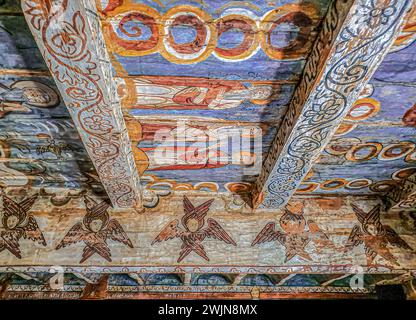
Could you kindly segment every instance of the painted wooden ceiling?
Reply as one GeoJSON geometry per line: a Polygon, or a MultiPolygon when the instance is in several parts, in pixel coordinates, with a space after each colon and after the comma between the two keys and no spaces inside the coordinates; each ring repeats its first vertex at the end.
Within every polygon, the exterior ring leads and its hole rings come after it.
{"type": "MultiPolygon", "coordinates": [[[[170,193],[165,189],[220,191],[250,190],[249,183],[255,181],[257,174],[247,173],[245,163],[233,164],[223,136],[241,135],[242,130],[247,128],[252,136],[261,136],[263,157],[267,154],[301,73],[310,48],[328,5],[328,1],[308,3],[279,3],[278,11],[274,2],[254,1],[247,5],[228,1],[175,1],[171,2],[143,1],[127,2],[101,1],[103,29],[122,101],[123,109],[142,183],[160,193],[170,193]],[[225,28],[210,44],[197,46],[202,53],[198,59],[189,58],[195,54],[168,53],[162,42],[149,51],[133,45],[137,39],[151,39],[152,23],[170,15],[185,18],[189,12],[197,20],[172,27],[169,39],[185,46],[199,29],[192,26],[199,19],[210,21],[210,27],[225,28]],[[159,163],[156,151],[161,144],[168,149],[174,149],[179,162],[174,163],[159,163]],[[191,162],[195,152],[189,145],[201,147],[200,136],[213,138],[205,147],[206,162],[191,162]],[[279,18],[268,38],[257,35],[250,29],[275,18],[279,18]],[[187,142],[175,149],[173,140],[180,135],[186,135],[187,142]],[[155,134],[159,129],[166,134],[165,140],[160,140],[155,134]],[[139,9],[149,16],[137,15],[139,9]],[[235,44],[229,39],[239,39],[235,44]]],[[[2,109],[1,134],[3,160],[1,185],[80,188],[94,181],[96,174],[49,74],[46,66],[20,12],[20,7],[11,2],[2,6],[0,37],[2,109]],[[45,101],[36,102],[38,91],[47,96],[45,101]],[[35,85],[34,98],[27,94],[35,85]]],[[[362,194],[383,193],[397,185],[396,181],[415,172],[414,121],[411,111],[415,104],[414,75],[416,71],[414,11],[408,15],[402,34],[376,73],[299,189],[298,193],[362,194]]]]}
{"type": "Polygon", "coordinates": [[[365,294],[373,292],[375,283],[407,281],[415,276],[415,233],[414,200],[410,212],[388,210],[415,191],[416,155],[416,40],[416,10],[409,12],[402,30],[390,51],[305,179],[287,208],[273,211],[252,210],[237,194],[249,193],[258,173],[249,169],[254,154],[260,154],[265,158],[280,127],[328,8],[331,0],[295,1],[236,1],[214,0],[176,1],[142,0],[98,0],[98,12],[88,13],[99,17],[113,73],[143,190],[144,213],[131,209],[110,210],[103,186],[49,70],[50,61],[45,62],[28,27],[20,7],[14,0],[0,1],[0,205],[1,229],[13,233],[10,209],[18,208],[25,219],[32,216],[37,226],[33,239],[17,239],[13,248],[7,248],[0,241],[0,292],[13,297],[53,296],[44,286],[51,276],[50,264],[66,267],[64,298],[80,298],[105,278],[109,295],[150,297],[156,292],[160,297],[178,294],[189,297],[213,294],[252,298],[259,286],[265,297],[280,297],[280,293],[365,294]],[[183,235],[195,221],[186,216],[190,209],[203,210],[202,219],[195,228],[202,232],[212,231],[213,225],[223,231],[222,238],[202,238],[200,251],[193,253],[182,238],[163,236],[170,225],[183,235]],[[235,154],[228,147],[229,140],[240,136],[262,140],[261,148],[235,154]],[[85,234],[117,232],[117,236],[92,245],[97,251],[88,251],[85,234]],[[406,178],[410,184],[406,194],[392,194],[390,205],[384,206],[379,196],[398,189],[406,178]],[[361,292],[350,288],[352,273],[366,274],[361,292]],[[160,147],[175,152],[174,161],[160,162],[160,147]],[[86,233],[80,235],[78,243],[71,243],[71,233],[81,226],[86,233]],[[374,234],[369,218],[375,225],[390,236],[374,234]],[[241,163],[231,162],[234,155],[241,163]],[[360,239],[366,231],[367,241],[360,239]]]}
{"type": "Polygon", "coordinates": [[[316,1],[306,4],[294,1],[273,2],[259,1],[241,2],[220,0],[211,1],[102,1],[102,21],[107,47],[112,57],[114,69],[124,97],[123,106],[125,114],[133,118],[128,124],[139,171],[150,178],[159,181],[173,180],[187,188],[206,186],[211,191],[228,191],[241,182],[248,183],[256,181],[256,173],[245,173],[245,164],[230,159],[249,157],[256,153],[266,156],[303,69],[304,64],[328,6],[329,1],[316,1]],[[262,146],[236,154],[228,149],[228,139],[238,138],[243,134],[257,136],[262,142],[262,146]],[[162,148],[177,151],[172,161],[162,162],[157,151],[162,148]],[[176,150],[174,140],[186,135],[186,141],[177,143],[176,150]],[[194,153],[195,145],[201,148],[199,158],[194,153]],[[164,131],[166,135],[163,140],[155,133],[164,131]],[[268,28],[269,33],[259,31],[268,28]]]}

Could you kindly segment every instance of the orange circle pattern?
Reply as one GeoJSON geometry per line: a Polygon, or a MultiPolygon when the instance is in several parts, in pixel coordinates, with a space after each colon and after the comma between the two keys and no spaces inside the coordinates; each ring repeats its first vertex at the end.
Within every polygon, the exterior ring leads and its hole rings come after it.
{"type": "Polygon", "coordinates": [[[312,43],[310,35],[315,21],[318,16],[316,8],[310,5],[293,5],[287,4],[266,13],[259,23],[250,14],[240,13],[232,13],[226,14],[217,19],[213,19],[208,13],[196,7],[185,5],[180,5],[169,10],[163,16],[150,7],[142,4],[131,4],[127,6],[121,6],[105,13],[108,18],[103,24],[109,48],[115,53],[125,56],[143,56],[158,52],[168,61],[178,64],[187,64],[200,62],[205,60],[212,54],[221,59],[228,61],[240,61],[248,59],[261,47],[271,60],[289,60],[305,58],[312,43]],[[280,24],[295,24],[299,30],[295,38],[289,41],[285,46],[279,47],[272,43],[272,35],[280,24]],[[217,45],[217,41],[222,34],[231,30],[239,30],[243,35],[242,42],[231,48],[222,48],[217,45]],[[176,43],[171,31],[174,26],[185,26],[193,28],[196,33],[194,41],[185,43],[176,43]],[[145,27],[150,35],[144,40],[142,27],[145,27]]]}

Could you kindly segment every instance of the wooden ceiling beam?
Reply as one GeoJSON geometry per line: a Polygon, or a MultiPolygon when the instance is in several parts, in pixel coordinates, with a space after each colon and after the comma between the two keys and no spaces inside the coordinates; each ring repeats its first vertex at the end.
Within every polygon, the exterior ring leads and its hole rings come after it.
{"type": "Polygon", "coordinates": [[[254,187],[253,207],[257,208],[277,210],[287,203],[327,144],[363,88],[378,67],[399,33],[406,13],[411,6],[413,0],[336,0],[333,1],[323,22],[318,38],[306,63],[302,78],[294,93],[287,112],[263,165],[262,171],[254,187]]]}
{"type": "Polygon", "coordinates": [[[87,151],[103,185],[112,203],[115,208],[142,208],[140,180],[133,158],[131,145],[122,114],[120,102],[112,77],[110,60],[106,50],[94,1],[77,1],[61,0],[57,1],[43,0],[21,0],[22,8],[28,24],[40,50],[54,78],[59,90],[87,151]]]}

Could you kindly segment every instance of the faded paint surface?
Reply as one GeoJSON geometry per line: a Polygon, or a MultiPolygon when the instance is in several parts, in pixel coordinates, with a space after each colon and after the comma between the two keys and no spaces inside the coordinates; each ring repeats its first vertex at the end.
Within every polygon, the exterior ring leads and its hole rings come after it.
{"type": "Polygon", "coordinates": [[[415,137],[416,131],[412,112],[416,99],[416,47],[415,10],[413,9],[405,23],[402,34],[398,39],[392,49],[380,66],[367,86],[363,91],[361,97],[352,108],[330,143],[312,169],[311,173],[298,191],[308,193],[312,191],[316,193],[369,194],[374,193],[383,194],[397,187],[400,181],[411,175],[415,169],[416,142],[415,137]]]}
{"type": "MultiPolygon", "coordinates": [[[[397,181],[411,177],[415,172],[414,106],[415,102],[415,44],[414,13],[410,16],[392,51],[385,60],[302,185],[294,199],[290,215],[283,210],[273,212],[253,211],[243,202],[257,176],[244,174],[243,166],[213,162],[201,167],[189,165],[179,167],[157,163],[154,154],[159,142],[155,140],[156,131],[165,130],[169,147],[175,136],[176,118],[187,120],[185,130],[194,144],[200,135],[221,137],[221,133],[259,126],[262,130],[249,133],[263,140],[262,154],[266,155],[302,72],[309,46],[313,42],[329,1],[313,1],[311,7],[290,1],[267,4],[263,1],[242,2],[228,7],[228,1],[159,1],[132,1],[118,9],[109,2],[102,19],[123,106],[123,110],[143,188],[144,213],[132,210],[116,211],[103,205],[94,219],[89,214],[83,199],[86,193],[92,198],[92,209],[106,199],[105,192],[37,47],[15,1],[5,1],[0,11],[0,232],[15,232],[14,222],[26,232],[35,232],[35,240],[16,234],[19,251],[8,250],[0,238],[0,298],[26,298],[35,297],[88,298],[86,287],[100,284],[103,274],[109,274],[106,284],[108,297],[151,298],[159,297],[282,298],[302,294],[306,297],[314,292],[333,297],[354,293],[349,286],[357,265],[364,267],[365,285],[360,294],[369,294],[380,281],[405,282],[416,273],[415,217],[413,210],[380,212],[382,231],[387,226],[395,232],[390,240],[372,231],[361,222],[352,205],[369,215],[382,201],[377,196],[398,186],[397,181]],[[192,12],[209,21],[217,21],[227,14],[237,14],[241,28],[225,30],[197,63],[188,63],[179,55],[160,47],[153,53],[122,49],[112,43],[146,37],[152,28],[144,26],[137,15],[132,21],[124,20],[124,31],[115,38],[109,34],[110,27],[120,27],[118,18],[137,11],[138,5],[147,7],[146,12],[161,19],[170,12],[192,12]],[[195,232],[210,232],[208,219],[214,219],[237,245],[206,236],[201,242],[208,260],[193,251],[178,262],[183,241],[177,237],[152,244],[169,224],[177,220],[179,233],[186,231],[190,222],[184,219],[183,195],[188,196],[194,207],[214,198],[204,218],[204,225],[195,232]],[[278,48],[303,34],[306,45],[300,49],[290,48],[283,54],[261,45],[262,38],[236,59],[238,44],[252,41],[248,27],[253,21],[262,22],[277,6],[285,6],[289,15],[276,28],[271,40],[278,48]],[[44,284],[49,282],[51,264],[67,267],[65,293],[46,290],[44,284]],[[104,242],[94,242],[94,246],[102,254],[85,252],[88,227],[107,236],[104,242]],[[313,21],[313,27],[307,30],[293,24],[293,10],[302,12],[313,21]],[[262,241],[262,231],[276,235],[274,241],[262,241]],[[12,212],[14,204],[24,209],[16,220],[12,212]],[[39,228],[34,228],[22,217],[32,217],[39,228]],[[71,231],[78,231],[79,241],[71,240],[71,231]],[[347,241],[352,236],[361,243],[353,246],[347,241]],[[365,252],[368,247],[374,252],[372,261],[365,252]],[[32,206],[26,200],[39,193],[32,206]],[[136,34],[138,26],[145,28],[145,34],[136,34]],[[241,43],[231,43],[230,38],[240,39],[241,43]],[[298,203],[303,204],[303,211],[297,212],[298,203]]],[[[195,33],[189,25],[185,28],[177,26],[185,35],[173,30],[173,40],[180,44],[187,44],[195,33]]]]}
{"type": "MultiPolygon", "coordinates": [[[[49,197],[38,198],[29,212],[36,220],[47,244],[43,246],[23,239],[19,242],[21,247],[21,260],[6,249],[0,252],[2,268],[10,266],[43,266],[48,265],[79,266],[81,271],[86,265],[98,271],[107,267],[111,270],[119,270],[125,267],[132,272],[171,272],[176,269],[185,272],[234,272],[253,273],[272,272],[279,273],[316,272],[321,273],[351,272],[353,266],[363,266],[367,272],[385,273],[414,270],[416,265],[415,254],[412,249],[395,246],[393,242],[388,246],[388,250],[395,258],[390,261],[385,259],[383,255],[376,254],[374,261],[367,260],[365,253],[366,242],[350,250],[347,243],[354,226],[359,223],[351,206],[353,204],[368,213],[380,203],[378,199],[349,197],[342,200],[342,205],[337,208],[322,208],[322,201],[296,199],[288,209],[292,215],[297,217],[300,229],[293,229],[287,211],[279,211],[274,214],[266,213],[253,215],[242,208],[241,213],[226,211],[228,201],[216,198],[206,214],[206,218],[216,220],[231,238],[235,239],[236,246],[231,246],[215,238],[209,237],[202,243],[209,258],[208,260],[191,251],[182,261],[177,261],[181,246],[181,239],[176,239],[157,243],[153,241],[172,220],[183,218],[183,197],[177,195],[158,207],[139,215],[133,211],[109,211],[110,218],[116,220],[133,246],[114,241],[116,236],[110,238],[106,241],[112,259],[107,261],[98,251],[82,263],[84,234],[74,230],[75,225],[79,225],[80,230],[95,230],[92,221],[102,221],[101,228],[105,227],[108,220],[102,220],[97,214],[99,209],[93,209],[95,216],[87,220],[85,206],[90,202],[84,202],[82,197],[72,197],[68,204],[51,205],[49,197]],[[262,229],[271,222],[276,224],[276,231],[286,234],[286,245],[276,241],[255,245],[254,241],[262,229]],[[297,250],[296,238],[289,234],[308,239],[301,248],[307,255],[297,254],[285,259],[289,250],[297,250]],[[68,238],[68,243],[62,247],[62,242],[72,231],[72,238],[68,238]]],[[[382,225],[389,225],[413,249],[416,245],[415,240],[411,233],[402,227],[396,215],[381,215],[382,225]]],[[[201,193],[198,197],[189,197],[195,207],[212,198],[201,193]]],[[[18,203],[30,196],[17,195],[12,189],[7,197],[18,203]]],[[[3,199],[2,208],[3,217],[8,208],[3,199]]],[[[101,202],[95,199],[96,205],[101,202]]]]}

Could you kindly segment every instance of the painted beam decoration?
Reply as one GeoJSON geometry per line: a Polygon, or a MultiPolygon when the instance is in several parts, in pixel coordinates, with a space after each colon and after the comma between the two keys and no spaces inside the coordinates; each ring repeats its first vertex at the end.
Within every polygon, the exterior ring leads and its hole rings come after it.
{"type": "Polygon", "coordinates": [[[281,208],[296,190],[334,133],[365,85],[381,62],[401,30],[403,20],[412,1],[379,0],[375,1],[359,0],[357,1],[334,1],[328,12],[321,31],[309,57],[300,83],[294,94],[287,113],[263,166],[260,176],[256,182],[254,203],[255,207],[271,209],[281,208]]]}
{"type": "MultiPolygon", "coordinates": [[[[151,273],[140,276],[126,272],[116,273],[101,273],[85,276],[76,272],[70,272],[60,275],[51,267],[47,272],[36,272],[26,273],[13,271],[0,273],[0,298],[5,299],[127,299],[154,299],[158,297],[165,299],[176,299],[180,298],[189,299],[210,298],[225,299],[277,299],[310,298],[330,299],[337,298],[376,298],[375,286],[383,282],[395,284],[399,284],[406,281],[402,275],[365,274],[362,278],[363,282],[363,288],[352,289],[349,285],[354,276],[346,274],[331,275],[303,274],[295,274],[290,278],[282,274],[261,274],[257,275],[239,274],[189,274],[189,283],[185,282],[184,274],[179,273],[159,274],[151,273]],[[233,279],[238,279],[234,284],[233,279]]],[[[170,311],[165,311],[168,315],[170,311]]]]}
{"type": "Polygon", "coordinates": [[[401,192],[403,182],[416,172],[416,141],[414,132],[415,128],[412,119],[415,102],[416,72],[416,6],[407,14],[402,30],[390,50],[369,82],[362,90],[359,97],[353,104],[330,141],[305,178],[296,192],[305,195],[318,195],[341,194],[359,195],[368,194],[379,195],[383,197],[390,193],[401,192]]]}
{"type": "Polygon", "coordinates": [[[114,207],[142,207],[140,181],[134,162],[130,143],[116,92],[112,86],[110,67],[101,36],[98,21],[91,8],[84,7],[84,1],[60,1],[38,0],[32,1],[22,0],[22,8],[29,26],[58,87],[88,153],[96,169],[100,179],[114,207]]]}

